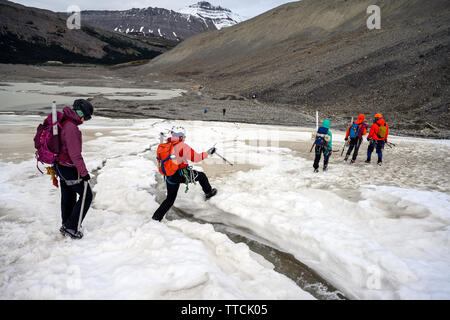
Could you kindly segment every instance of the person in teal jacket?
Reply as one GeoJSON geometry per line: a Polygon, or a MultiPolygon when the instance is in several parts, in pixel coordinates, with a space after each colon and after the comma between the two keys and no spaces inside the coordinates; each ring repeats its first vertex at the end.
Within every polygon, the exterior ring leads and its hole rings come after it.
{"type": "Polygon", "coordinates": [[[315,158],[313,166],[314,168],[314,172],[319,172],[318,168],[322,153],[324,154],[324,158],[323,171],[326,171],[327,169],[329,158],[332,152],[332,134],[330,130],[330,125],[331,125],[330,121],[327,119],[323,121],[322,126],[318,130],[316,135],[315,144],[315,158]]]}

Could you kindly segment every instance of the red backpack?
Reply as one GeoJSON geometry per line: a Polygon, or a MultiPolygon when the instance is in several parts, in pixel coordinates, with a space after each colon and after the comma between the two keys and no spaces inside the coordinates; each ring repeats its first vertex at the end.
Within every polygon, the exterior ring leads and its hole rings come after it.
{"type": "Polygon", "coordinates": [[[159,171],[162,175],[167,176],[171,176],[176,173],[179,167],[176,158],[174,151],[174,142],[168,142],[166,143],[162,143],[158,145],[157,152],[157,156],[159,171]]]}

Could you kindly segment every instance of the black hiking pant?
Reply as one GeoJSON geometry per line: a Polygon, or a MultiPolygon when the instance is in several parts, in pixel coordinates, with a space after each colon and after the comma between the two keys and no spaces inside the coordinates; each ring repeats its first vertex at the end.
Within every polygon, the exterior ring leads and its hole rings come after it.
{"type": "MultiPolygon", "coordinates": [[[[166,179],[167,195],[166,199],[162,202],[160,206],[153,215],[152,219],[155,220],[161,221],[166,213],[171,208],[174,203],[176,199],[179,188],[181,183],[185,183],[186,178],[179,169],[175,174],[167,178],[166,179]]],[[[211,192],[212,188],[205,173],[192,170],[194,180],[199,182],[201,186],[204,193],[207,194],[211,192]]]]}
{"type": "Polygon", "coordinates": [[[323,147],[317,146],[315,148],[315,158],[313,166],[315,170],[319,168],[319,163],[321,158],[322,152],[324,155],[324,159],[323,168],[326,169],[328,164],[329,158],[331,154],[331,149],[327,147],[323,147]]]}
{"type": "Polygon", "coordinates": [[[350,139],[349,148],[346,154],[347,157],[350,156],[354,148],[354,154],[353,152],[352,160],[354,160],[355,161],[358,155],[358,153],[360,146],[362,142],[362,138],[352,138],[350,139]]]}
{"type": "MultiPolygon", "coordinates": [[[[61,212],[62,224],[68,229],[77,230],[79,220],[84,189],[84,181],[73,185],[68,185],[65,180],[77,180],[79,177],[77,169],[73,167],[68,167],[57,164],[56,167],[56,173],[60,178],[61,200],[61,212]],[[77,194],[79,195],[78,200],[77,199],[77,194]]],[[[83,221],[90,207],[93,197],[92,190],[88,184],[84,206],[82,219],[83,221]]]]}

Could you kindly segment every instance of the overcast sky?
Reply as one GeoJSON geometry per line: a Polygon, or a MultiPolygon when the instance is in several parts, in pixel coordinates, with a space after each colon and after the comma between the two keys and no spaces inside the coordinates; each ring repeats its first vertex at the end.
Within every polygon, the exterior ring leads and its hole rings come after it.
{"type": "MultiPolygon", "coordinates": [[[[197,2],[200,0],[112,0],[98,0],[94,1],[90,0],[13,0],[13,2],[19,3],[25,5],[54,11],[65,12],[68,6],[73,5],[78,5],[83,10],[91,9],[96,10],[100,9],[105,10],[124,10],[134,8],[156,7],[170,9],[176,11],[189,5],[197,2]]],[[[216,6],[220,5],[222,7],[227,8],[240,15],[249,18],[253,17],[280,5],[292,1],[278,0],[212,0],[207,2],[209,2],[216,6]]]]}

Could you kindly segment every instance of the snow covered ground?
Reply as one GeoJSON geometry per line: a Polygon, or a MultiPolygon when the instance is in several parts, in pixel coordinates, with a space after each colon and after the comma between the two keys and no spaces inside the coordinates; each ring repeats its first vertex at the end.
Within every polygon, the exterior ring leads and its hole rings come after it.
{"type": "MultiPolygon", "coordinates": [[[[203,221],[223,223],[278,249],[290,253],[314,270],[351,299],[450,299],[450,233],[449,142],[396,137],[390,139],[397,147],[385,150],[384,166],[363,164],[367,143],[363,144],[357,164],[351,165],[343,162],[339,151],[332,156],[328,172],[312,173],[311,130],[299,128],[211,122],[181,121],[187,130],[187,142],[197,151],[204,151],[215,143],[219,153],[235,164],[232,168],[215,156],[194,166],[205,171],[219,191],[217,196],[205,202],[199,185],[191,185],[188,194],[181,185],[175,207],[203,221]]],[[[274,271],[270,263],[243,244],[235,244],[222,234],[214,231],[211,225],[178,220],[156,223],[149,220],[158,205],[155,198],[165,191],[154,161],[159,132],[169,129],[174,122],[159,120],[121,120],[96,117],[82,126],[85,142],[83,151],[88,167],[96,176],[92,184],[96,196],[82,228],[86,236],[78,242],[59,235],[59,190],[52,187],[48,176],[42,176],[36,171],[31,136],[28,145],[16,152],[25,161],[10,161],[5,153],[12,152],[11,146],[0,149],[0,298],[163,299],[306,299],[313,298],[288,278],[274,271]]],[[[1,130],[17,125],[28,130],[40,122],[35,118],[0,114],[1,130]]],[[[335,149],[340,149],[343,133],[333,132],[335,149]]]]}

